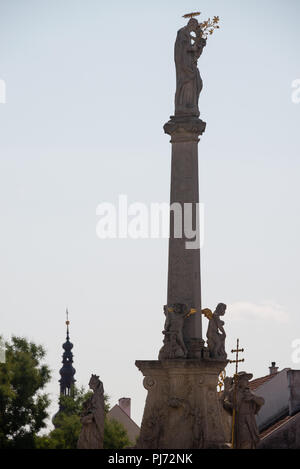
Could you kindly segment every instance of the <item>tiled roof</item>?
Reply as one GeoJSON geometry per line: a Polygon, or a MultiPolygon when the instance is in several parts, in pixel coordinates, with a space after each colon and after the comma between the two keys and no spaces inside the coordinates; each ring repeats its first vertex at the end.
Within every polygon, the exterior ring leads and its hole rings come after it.
{"type": "Polygon", "coordinates": [[[280,427],[292,419],[296,417],[299,413],[298,413],[293,416],[287,416],[282,418],[262,432],[260,434],[260,438],[262,439],[266,437],[272,433],[272,432],[280,427]]]}
{"type": "Polygon", "coordinates": [[[251,390],[255,390],[256,389],[263,384],[268,381],[275,377],[278,373],[277,371],[277,373],[266,375],[266,376],[255,379],[249,382],[249,386],[251,390]]]}

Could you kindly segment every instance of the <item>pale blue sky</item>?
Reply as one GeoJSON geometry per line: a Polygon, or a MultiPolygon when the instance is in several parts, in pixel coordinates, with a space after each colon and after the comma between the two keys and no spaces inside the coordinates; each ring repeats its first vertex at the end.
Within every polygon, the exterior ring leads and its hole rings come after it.
{"type": "Polygon", "coordinates": [[[204,87],[200,100],[201,117],[207,122],[207,129],[199,144],[201,201],[205,204],[205,242],[202,253],[203,306],[212,308],[221,301],[231,305],[226,316],[227,348],[230,352],[238,335],[246,351],[244,368],[258,376],[266,374],[271,361],[277,361],[280,367],[300,368],[291,361],[291,342],[300,336],[299,299],[300,231],[299,140],[300,106],[292,103],[292,81],[300,77],[299,0],[236,0],[170,1],[30,0],[0,0],[0,79],[6,80],[7,104],[0,104],[0,211],[1,215],[0,274],[1,332],[8,338],[13,332],[44,344],[48,351],[47,360],[53,370],[53,378],[48,390],[56,400],[63,341],[65,337],[65,307],[69,306],[77,383],[87,385],[91,373],[99,373],[113,405],[119,397],[131,396],[134,419],[140,424],[145,398],[141,375],[133,364],[136,359],[156,359],[162,340],[163,315],[162,308],[166,301],[167,269],[167,240],[99,240],[96,236],[96,206],[103,201],[116,202],[119,194],[127,194],[130,202],[167,202],[169,197],[170,165],[170,143],[162,127],[172,113],[175,84],[173,49],[176,31],[185,24],[181,14],[196,10],[203,11],[203,18],[219,14],[222,28],[210,38],[199,62],[204,87]]]}

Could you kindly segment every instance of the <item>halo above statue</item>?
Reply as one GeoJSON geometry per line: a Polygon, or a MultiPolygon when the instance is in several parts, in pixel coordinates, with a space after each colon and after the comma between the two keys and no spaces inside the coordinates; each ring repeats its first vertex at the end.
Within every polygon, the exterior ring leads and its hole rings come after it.
{"type": "Polygon", "coordinates": [[[196,16],[198,16],[202,13],[200,12],[193,12],[191,13],[190,13],[183,15],[183,18],[192,18],[196,16]]]}

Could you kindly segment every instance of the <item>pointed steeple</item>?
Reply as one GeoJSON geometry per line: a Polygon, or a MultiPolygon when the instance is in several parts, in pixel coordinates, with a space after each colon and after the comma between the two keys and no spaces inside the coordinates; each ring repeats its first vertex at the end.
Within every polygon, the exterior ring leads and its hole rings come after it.
{"type": "Polygon", "coordinates": [[[71,396],[73,391],[73,386],[76,381],[74,377],[76,371],[72,364],[73,364],[73,355],[72,351],[73,345],[70,341],[69,332],[69,326],[70,322],[68,318],[68,308],[66,311],[66,323],[67,329],[66,342],[62,346],[64,350],[62,362],[64,364],[60,370],[61,379],[59,380],[60,386],[60,394],[62,395],[71,396]]]}

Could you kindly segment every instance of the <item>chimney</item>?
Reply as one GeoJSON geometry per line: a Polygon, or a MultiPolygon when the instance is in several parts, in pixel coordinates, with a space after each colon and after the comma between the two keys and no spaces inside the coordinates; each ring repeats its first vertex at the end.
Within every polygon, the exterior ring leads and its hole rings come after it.
{"type": "Polygon", "coordinates": [[[272,362],[271,365],[271,367],[269,367],[270,373],[270,375],[276,374],[278,371],[278,367],[276,367],[276,362],[272,362]]]}
{"type": "Polygon", "coordinates": [[[289,416],[294,415],[300,411],[300,370],[288,370],[287,373],[289,389],[290,393],[289,402],[289,416]]]}
{"type": "Polygon", "coordinates": [[[119,405],[124,412],[130,417],[131,417],[131,398],[128,398],[124,397],[119,399],[119,405]]]}

